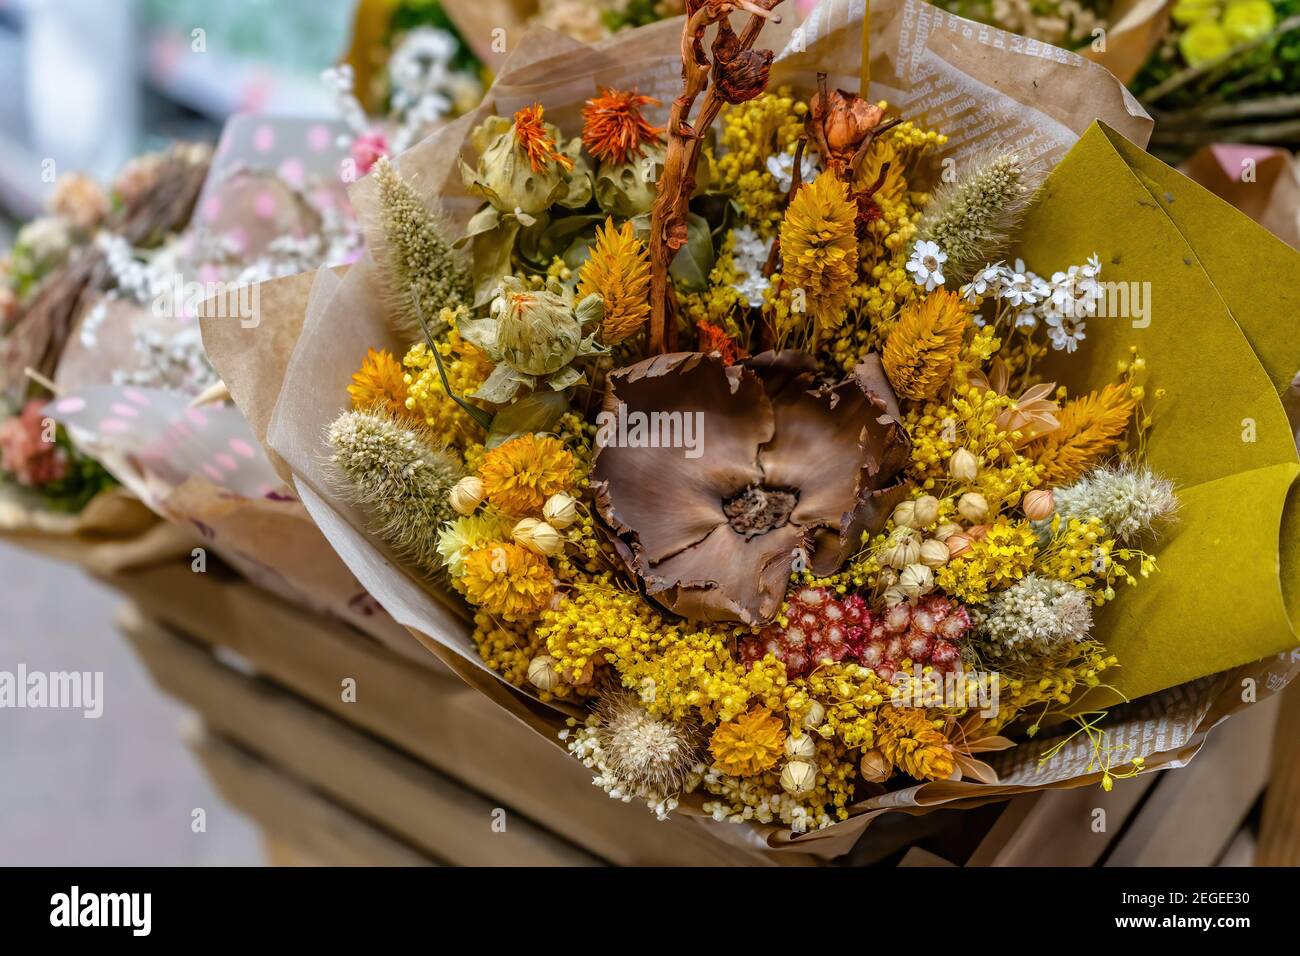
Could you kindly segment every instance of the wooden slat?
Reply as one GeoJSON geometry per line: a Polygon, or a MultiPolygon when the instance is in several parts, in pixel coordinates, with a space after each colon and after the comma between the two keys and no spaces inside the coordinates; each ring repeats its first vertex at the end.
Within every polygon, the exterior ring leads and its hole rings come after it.
{"type": "Polygon", "coordinates": [[[191,705],[215,730],[439,860],[460,865],[590,865],[598,859],[551,834],[516,812],[506,811],[504,832],[493,830],[495,805],[481,796],[289,694],[222,665],[205,652],[127,608],[119,616],[119,625],[134,645],[161,688],[191,705]]]}
{"type": "Polygon", "coordinates": [[[309,615],[241,581],[191,573],[186,565],[109,580],[134,599],[145,612],[210,645],[228,648],[248,659],[259,672],[353,724],[362,727],[434,767],[508,806],[526,807],[531,818],[604,859],[621,865],[706,866],[743,865],[808,865],[813,860],[805,854],[785,853],[772,856],[721,840],[690,819],[657,822],[644,806],[613,801],[591,784],[589,770],[451,674],[413,665],[400,655],[344,625],[309,615]],[[341,699],[341,681],[349,676],[357,682],[357,701],[348,704],[341,699]]]}
{"type": "Polygon", "coordinates": [[[1211,866],[1219,859],[1263,790],[1267,777],[1267,762],[1277,710],[1277,697],[1250,706],[1212,730],[1202,748],[1186,767],[1165,774],[1104,863],[1108,866],[1211,866]]]}
{"type": "MultiPolygon", "coordinates": [[[[429,866],[432,860],[255,757],[225,741],[207,733],[200,725],[186,734],[187,743],[203,765],[224,799],[249,817],[266,832],[292,847],[299,855],[296,865],[381,866],[429,866]]],[[[272,865],[282,865],[288,861],[283,852],[271,858],[272,865]]]]}
{"type": "Polygon", "coordinates": [[[1274,738],[1268,787],[1265,795],[1259,833],[1256,866],[1300,866],[1300,680],[1282,690],[1276,731],[1274,738]]]}

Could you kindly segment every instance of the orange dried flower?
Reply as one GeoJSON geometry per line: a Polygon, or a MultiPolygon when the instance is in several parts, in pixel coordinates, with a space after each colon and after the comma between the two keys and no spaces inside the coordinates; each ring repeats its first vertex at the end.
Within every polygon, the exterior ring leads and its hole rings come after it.
{"type": "Polygon", "coordinates": [[[569,490],[573,479],[573,458],[557,438],[525,434],[496,447],[486,454],[479,472],[488,500],[505,514],[515,516],[537,513],[550,495],[569,490]]]}
{"type": "Polygon", "coordinates": [[[631,91],[601,88],[599,95],[587,101],[583,109],[582,141],[588,152],[598,160],[621,164],[641,156],[646,145],[662,144],[662,128],[653,127],[642,115],[642,106],[660,106],[660,100],[631,91]]]}
{"type": "Polygon", "coordinates": [[[1127,428],[1138,403],[1127,383],[1117,383],[1070,401],[1058,415],[1059,427],[1028,447],[1035,463],[1044,466],[1043,482],[1047,486],[1059,486],[1073,481],[1114,448],[1127,428]]]}
{"type": "Polygon", "coordinates": [[[703,319],[696,324],[698,339],[697,345],[698,351],[708,354],[718,354],[725,365],[729,366],[747,356],[746,351],[719,326],[703,319]]]}
{"type": "Polygon", "coordinates": [[[782,720],[773,716],[768,708],[756,707],[740,717],[719,725],[712,734],[709,747],[717,766],[728,775],[740,777],[756,775],[774,766],[783,754],[786,734],[782,720]]]}
{"type": "Polygon", "coordinates": [[[954,749],[948,738],[927,719],[925,711],[921,709],[886,706],[879,711],[876,734],[876,747],[892,765],[918,780],[943,780],[952,776],[956,768],[954,749]]]}
{"type": "Polygon", "coordinates": [[[516,112],[514,119],[514,131],[516,142],[526,151],[533,172],[541,172],[549,161],[555,161],[567,170],[573,168],[573,160],[559,152],[557,145],[546,129],[543,119],[544,109],[539,103],[535,103],[516,112]]]}

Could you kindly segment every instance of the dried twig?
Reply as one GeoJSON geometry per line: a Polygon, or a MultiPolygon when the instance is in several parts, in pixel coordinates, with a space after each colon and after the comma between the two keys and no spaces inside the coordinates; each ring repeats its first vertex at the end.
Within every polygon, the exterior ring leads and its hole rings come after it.
{"type": "Polygon", "coordinates": [[[675,338],[675,323],[671,321],[671,289],[668,270],[676,253],[687,241],[687,210],[693,189],[701,139],[715,119],[724,101],[715,88],[709,88],[710,61],[704,50],[704,35],[709,28],[724,21],[737,9],[752,14],[732,50],[742,52],[750,50],[766,19],[779,20],[770,10],[781,0],[696,0],[688,5],[689,15],[682,34],[683,92],[673,100],[666,132],[667,141],[664,171],[652,213],[650,241],[651,273],[651,314],[648,333],[648,351],[655,355],[672,349],[675,338]],[[703,93],[704,97],[695,125],[688,120],[696,101],[703,93]]]}

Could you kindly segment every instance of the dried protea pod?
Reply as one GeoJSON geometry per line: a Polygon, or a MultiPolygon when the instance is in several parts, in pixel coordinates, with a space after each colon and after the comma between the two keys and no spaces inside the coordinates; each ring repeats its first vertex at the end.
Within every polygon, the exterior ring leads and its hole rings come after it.
{"type": "Polygon", "coordinates": [[[737,621],[754,626],[770,622],[780,607],[797,556],[818,575],[830,574],[857,548],[864,532],[876,533],[909,488],[901,475],[908,456],[908,439],[899,422],[897,405],[876,355],[866,355],[850,380],[829,389],[815,388],[813,360],[801,352],[764,353],[732,367],[702,352],[658,356],[609,374],[591,482],[600,513],[618,539],[619,552],[651,596],[678,614],[699,620],[737,621]],[[602,440],[621,416],[625,422],[634,414],[701,427],[708,440],[685,447],[683,441],[627,442],[602,440]]]}

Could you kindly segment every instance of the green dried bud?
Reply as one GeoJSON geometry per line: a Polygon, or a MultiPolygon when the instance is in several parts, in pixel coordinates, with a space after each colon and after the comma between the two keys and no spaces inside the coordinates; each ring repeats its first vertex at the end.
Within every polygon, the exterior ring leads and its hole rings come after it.
{"type": "Polygon", "coordinates": [[[471,142],[480,153],[476,168],[471,168],[462,159],[460,166],[464,184],[470,192],[483,198],[501,212],[537,216],[557,202],[572,208],[586,203],[591,195],[590,171],[577,157],[580,141],[563,144],[559,131],[554,125],[542,122],[540,106],[518,111],[513,122],[497,116],[489,117],[472,133],[471,142]]]}
{"type": "Polygon", "coordinates": [[[564,367],[576,357],[583,337],[581,326],[573,311],[572,304],[561,295],[546,291],[524,289],[517,279],[509,277],[492,305],[492,313],[498,322],[497,343],[504,361],[519,371],[532,375],[547,375],[564,367]]]}
{"type": "Polygon", "coordinates": [[[649,213],[657,196],[657,184],[663,172],[666,154],[666,146],[653,144],[643,147],[641,156],[624,163],[605,162],[598,167],[595,180],[595,199],[603,211],[615,216],[630,218],[649,213]]]}

